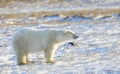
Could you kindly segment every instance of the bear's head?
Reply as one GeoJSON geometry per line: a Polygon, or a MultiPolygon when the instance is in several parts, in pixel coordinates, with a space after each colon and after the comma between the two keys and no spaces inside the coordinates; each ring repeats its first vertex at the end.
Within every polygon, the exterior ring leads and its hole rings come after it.
{"type": "Polygon", "coordinates": [[[56,36],[57,36],[56,40],[57,38],[57,42],[63,42],[68,41],[73,39],[77,39],[78,37],[79,36],[75,35],[75,33],[71,31],[67,30],[67,31],[62,30],[64,31],[59,31],[56,36]]]}

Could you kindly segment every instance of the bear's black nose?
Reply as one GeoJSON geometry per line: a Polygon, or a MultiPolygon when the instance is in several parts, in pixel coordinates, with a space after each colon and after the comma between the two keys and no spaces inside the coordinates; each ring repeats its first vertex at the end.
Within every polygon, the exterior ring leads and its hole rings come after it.
{"type": "Polygon", "coordinates": [[[79,37],[76,35],[74,35],[74,39],[77,39],[79,37]]]}

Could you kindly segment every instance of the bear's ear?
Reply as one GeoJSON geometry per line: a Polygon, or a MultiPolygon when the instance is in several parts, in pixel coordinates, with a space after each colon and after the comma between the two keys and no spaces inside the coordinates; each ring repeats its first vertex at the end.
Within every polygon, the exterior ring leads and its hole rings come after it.
{"type": "Polygon", "coordinates": [[[68,34],[73,34],[73,32],[69,30],[67,30],[63,33],[68,34]]]}
{"type": "Polygon", "coordinates": [[[68,31],[64,31],[64,35],[68,34],[68,31]]]}

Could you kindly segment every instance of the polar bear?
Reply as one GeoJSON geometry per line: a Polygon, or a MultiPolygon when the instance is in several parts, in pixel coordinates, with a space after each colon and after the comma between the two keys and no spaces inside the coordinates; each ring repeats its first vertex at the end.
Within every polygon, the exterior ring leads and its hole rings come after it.
{"type": "Polygon", "coordinates": [[[22,65],[30,63],[28,60],[28,57],[29,53],[34,53],[39,52],[43,50],[44,52],[45,58],[47,63],[53,63],[55,62],[53,57],[57,47],[57,44],[61,43],[66,42],[72,39],[76,39],[79,37],[72,32],[73,31],[59,30],[41,30],[33,28],[25,28],[23,29],[22,29],[16,33],[13,37],[12,44],[13,50],[14,50],[17,61],[18,66],[19,65],[22,65]]]}

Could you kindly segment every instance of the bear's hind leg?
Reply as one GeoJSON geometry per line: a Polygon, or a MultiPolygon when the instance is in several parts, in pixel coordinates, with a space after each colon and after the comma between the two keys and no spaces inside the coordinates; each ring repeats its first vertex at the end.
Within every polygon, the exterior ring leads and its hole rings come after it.
{"type": "Polygon", "coordinates": [[[13,49],[14,49],[17,62],[18,65],[23,65],[28,63],[28,46],[26,45],[28,45],[26,41],[25,41],[23,37],[19,36],[19,37],[14,38],[12,43],[13,49]]]}
{"type": "Polygon", "coordinates": [[[18,53],[17,55],[16,53],[17,64],[20,65],[24,65],[28,63],[27,61],[28,57],[28,55],[22,53],[18,53]]]}

